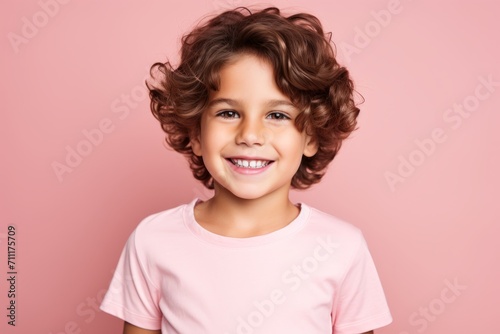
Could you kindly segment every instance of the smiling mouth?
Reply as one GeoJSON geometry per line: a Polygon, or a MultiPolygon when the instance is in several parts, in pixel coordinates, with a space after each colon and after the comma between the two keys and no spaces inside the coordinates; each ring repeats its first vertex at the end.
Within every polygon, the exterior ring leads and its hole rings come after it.
{"type": "Polygon", "coordinates": [[[230,158],[232,159],[227,159],[236,166],[242,168],[247,168],[254,169],[263,168],[273,162],[274,161],[266,160],[252,160],[238,159],[234,159],[230,158]]]}

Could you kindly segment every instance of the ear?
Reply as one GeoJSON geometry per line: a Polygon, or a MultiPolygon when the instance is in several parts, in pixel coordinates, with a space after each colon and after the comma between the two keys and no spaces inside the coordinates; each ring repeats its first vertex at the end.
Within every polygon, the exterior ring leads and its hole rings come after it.
{"type": "Polygon", "coordinates": [[[303,155],[307,157],[311,157],[315,155],[317,153],[318,149],[318,147],[317,140],[311,136],[308,135],[306,138],[306,144],[304,148],[303,155]]]}
{"type": "Polygon", "coordinates": [[[190,138],[190,143],[193,153],[197,156],[202,156],[201,144],[200,137],[199,135],[193,135],[191,139],[190,138]]]}

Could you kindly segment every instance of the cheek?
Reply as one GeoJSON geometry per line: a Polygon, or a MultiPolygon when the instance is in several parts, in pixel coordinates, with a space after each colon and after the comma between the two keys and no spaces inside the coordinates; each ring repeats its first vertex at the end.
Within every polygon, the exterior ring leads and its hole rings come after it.
{"type": "Polygon", "coordinates": [[[227,141],[227,137],[222,129],[218,129],[214,127],[206,130],[201,136],[201,150],[202,154],[206,156],[210,155],[219,154],[224,145],[227,141]]]}
{"type": "Polygon", "coordinates": [[[293,136],[289,136],[285,138],[280,139],[278,146],[281,148],[281,155],[295,165],[299,166],[301,161],[305,144],[303,139],[296,134],[293,136]]]}

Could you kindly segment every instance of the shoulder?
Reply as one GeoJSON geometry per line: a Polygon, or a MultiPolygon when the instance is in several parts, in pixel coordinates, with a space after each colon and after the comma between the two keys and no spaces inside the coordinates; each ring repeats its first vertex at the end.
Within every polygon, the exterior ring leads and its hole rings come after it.
{"type": "Polygon", "coordinates": [[[334,262],[338,265],[342,263],[346,271],[353,262],[367,247],[363,234],[360,228],[333,215],[311,207],[306,207],[308,211],[307,223],[301,234],[302,240],[314,240],[314,243],[322,245],[329,245],[326,248],[335,260],[334,262]]]}
{"type": "Polygon", "coordinates": [[[308,210],[308,227],[319,233],[336,234],[334,235],[356,239],[362,238],[362,233],[360,229],[354,225],[331,214],[327,213],[315,208],[309,206],[305,204],[301,204],[308,210]]]}
{"type": "Polygon", "coordinates": [[[183,245],[187,244],[190,238],[189,233],[185,225],[185,219],[186,213],[192,203],[182,205],[149,215],[138,224],[127,240],[124,250],[125,257],[130,258],[134,258],[150,276],[158,278],[158,267],[167,260],[170,260],[183,245]]]}
{"type": "Polygon", "coordinates": [[[169,241],[166,239],[173,237],[179,237],[179,234],[185,231],[185,221],[190,209],[194,204],[194,200],[193,202],[181,205],[152,214],[144,218],[137,226],[132,234],[132,238],[139,244],[145,245],[157,242],[162,242],[169,241]]]}

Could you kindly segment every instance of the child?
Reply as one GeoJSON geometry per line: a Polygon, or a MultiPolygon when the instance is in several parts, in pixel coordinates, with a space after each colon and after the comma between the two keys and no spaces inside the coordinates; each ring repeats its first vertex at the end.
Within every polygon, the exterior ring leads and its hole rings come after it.
{"type": "Polygon", "coordinates": [[[306,188],[319,181],[345,138],[354,130],[359,109],[354,104],[352,83],[346,70],[336,62],[331,45],[316,17],[303,13],[285,17],[274,7],[252,13],[244,7],[218,15],[182,38],[181,63],[175,70],[169,63],[152,65],[152,73],[161,74],[160,81],[149,85],[152,111],[166,133],[168,144],[188,158],[195,178],[214,191],[213,197],[206,201],[195,199],[191,203],[152,215],[141,222],[129,239],[121,256],[112,283],[100,308],[126,321],[124,333],[237,334],[265,333],[278,334],[351,334],[368,333],[392,321],[377,273],[361,232],[355,227],[305,204],[293,204],[288,197],[291,188],[306,188]]]}

